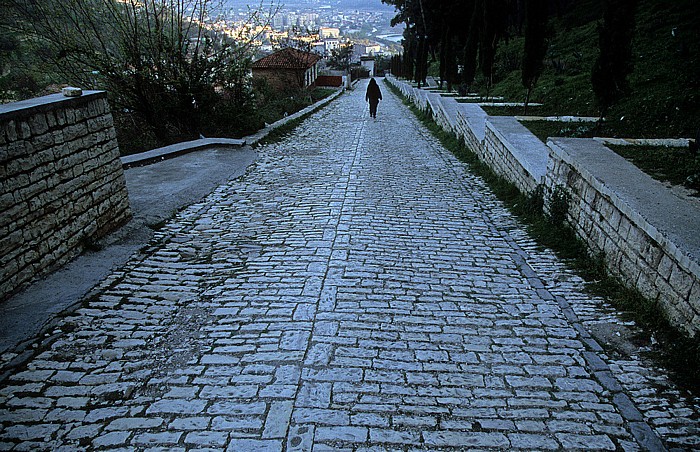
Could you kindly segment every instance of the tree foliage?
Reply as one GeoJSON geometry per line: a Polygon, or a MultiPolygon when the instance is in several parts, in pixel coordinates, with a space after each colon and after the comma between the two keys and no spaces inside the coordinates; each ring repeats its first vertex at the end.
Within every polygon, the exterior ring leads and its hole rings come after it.
{"type": "Polygon", "coordinates": [[[352,63],[352,58],[354,50],[354,46],[350,43],[347,43],[332,49],[328,60],[328,64],[331,68],[344,71],[348,71],[352,63]]]}
{"type": "MultiPolygon", "coordinates": [[[[150,127],[161,142],[166,143],[182,137],[197,136],[203,119],[224,96],[230,102],[246,102],[251,95],[246,80],[251,58],[251,38],[233,39],[208,27],[206,22],[213,8],[213,0],[43,0],[39,1],[9,0],[11,6],[12,26],[17,33],[21,33],[66,82],[85,88],[107,89],[114,107],[138,114],[150,127]]],[[[251,10],[250,21],[265,21],[270,18],[261,5],[260,10],[251,10]]]]}
{"type": "MultiPolygon", "coordinates": [[[[497,73],[497,51],[500,43],[509,40],[511,36],[522,36],[524,31],[524,44],[519,57],[500,63],[515,67],[520,63],[522,84],[526,90],[526,105],[544,67],[544,61],[548,50],[549,26],[549,12],[571,22],[583,13],[588,21],[591,15],[601,14],[599,9],[569,0],[381,0],[397,9],[391,25],[405,24],[401,73],[419,83],[424,82],[429,56],[440,65],[438,72],[441,80],[447,82],[448,88],[457,83],[461,84],[460,91],[465,92],[477,80],[486,87],[487,95],[497,73]]],[[[631,40],[634,23],[634,10],[638,0],[605,0],[605,16],[600,31],[600,56],[593,71],[593,84],[602,111],[604,111],[625,92],[626,78],[631,71],[631,40]]]]}
{"type": "Polygon", "coordinates": [[[627,77],[633,70],[632,46],[637,0],[606,0],[602,23],[599,27],[599,43],[600,53],[593,67],[591,79],[601,118],[603,118],[608,109],[624,95],[628,88],[627,77]]]}
{"type": "Polygon", "coordinates": [[[467,88],[471,87],[477,72],[477,55],[479,44],[480,29],[481,21],[478,20],[480,12],[481,2],[475,1],[472,6],[467,36],[463,50],[463,60],[462,82],[467,88]]]}
{"type": "Polygon", "coordinates": [[[531,93],[543,69],[543,62],[547,49],[547,35],[548,9],[547,0],[526,0],[526,22],[525,39],[522,66],[522,83],[527,91],[525,106],[526,111],[528,105],[531,93]]]}

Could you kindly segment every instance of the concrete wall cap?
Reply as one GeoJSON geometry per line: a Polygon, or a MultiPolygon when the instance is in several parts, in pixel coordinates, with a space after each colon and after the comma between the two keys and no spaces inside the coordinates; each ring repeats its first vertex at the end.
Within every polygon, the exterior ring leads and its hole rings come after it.
{"type": "Polygon", "coordinates": [[[0,121],[4,121],[12,119],[23,118],[41,112],[46,112],[69,106],[84,104],[90,101],[102,98],[106,98],[106,91],[97,91],[89,90],[83,91],[83,95],[79,97],[66,97],[62,94],[53,94],[6,104],[0,105],[0,121]]]}

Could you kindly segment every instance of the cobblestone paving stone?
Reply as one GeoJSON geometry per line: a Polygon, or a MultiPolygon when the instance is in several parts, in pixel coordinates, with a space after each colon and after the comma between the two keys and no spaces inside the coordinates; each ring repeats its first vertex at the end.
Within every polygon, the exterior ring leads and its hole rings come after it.
{"type": "Polygon", "coordinates": [[[0,450],[74,450],[78,449],[267,451],[531,449],[623,449],[662,448],[652,426],[668,448],[698,448],[698,401],[687,399],[658,371],[637,358],[609,358],[585,329],[600,321],[618,322],[549,251],[539,249],[483,183],[441,147],[387,89],[376,121],[367,116],[362,85],[305,121],[287,140],[260,148],[260,160],[241,178],[221,186],[201,202],[184,209],[157,234],[150,246],[107,279],[82,308],[64,318],[27,366],[11,374],[0,389],[0,450]]]}

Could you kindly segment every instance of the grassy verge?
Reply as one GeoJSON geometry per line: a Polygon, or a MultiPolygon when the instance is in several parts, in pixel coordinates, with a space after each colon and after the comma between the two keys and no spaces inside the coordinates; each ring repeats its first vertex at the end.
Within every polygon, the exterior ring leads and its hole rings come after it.
{"type": "MultiPolygon", "coordinates": [[[[273,123],[287,116],[295,113],[333,94],[337,90],[332,88],[317,88],[300,90],[296,89],[285,92],[278,92],[264,85],[257,96],[256,106],[243,106],[223,101],[217,104],[204,118],[200,133],[207,137],[232,138],[241,138],[255,133],[263,128],[266,123],[273,123]]],[[[160,147],[170,143],[161,143],[141,118],[134,114],[115,111],[113,115],[120,148],[121,156],[139,153],[160,147]]],[[[173,132],[173,143],[192,140],[198,136],[187,136],[173,132]]]]}
{"type": "MultiPolygon", "coordinates": [[[[305,119],[312,114],[324,108],[334,101],[334,99],[327,103],[316,108],[274,129],[258,142],[257,145],[264,145],[276,143],[282,141],[287,136],[305,119]]],[[[334,90],[328,90],[330,91],[324,98],[336,91],[334,90]]]]}
{"type": "Polygon", "coordinates": [[[668,182],[674,185],[682,185],[695,190],[700,190],[700,178],[695,177],[700,174],[700,156],[695,155],[686,147],[645,146],[606,145],[613,151],[630,161],[636,166],[656,180],[668,182]]]}
{"type": "MultiPolygon", "coordinates": [[[[698,128],[700,97],[700,80],[697,69],[700,56],[700,29],[697,25],[700,3],[695,0],[680,0],[673,2],[661,2],[650,0],[640,0],[637,11],[633,53],[633,72],[629,75],[630,90],[606,115],[608,120],[603,126],[603,136],[654,138],[694,137],[698,128]]],[[[592,0],[582,0],[574,4],[571,12],[551,18],[552,34],[542,74],[531,97],[531,102],[541,102],[554,110],[580,116],[595,116],[599,114],[591,84],[591,71],[598,54],[598,31],[601,2],[592,0]]],[[[522,85],[520,57],[523,47],[523,37],[515,36],[498,47],[494,72],[494,84],[490,94],[503,96],[510,101],[524,101],[526,92],[522,85]]],[[[481,81],[473,90],[484,92],[485,82],[481,81]]]]}
{"type": "Polygon", "coordinates": [[[591,138],[597,135],[597,123],[585,122],[566,122],[544,121],[522,121],[522,124],[543,142],[546,143],[548,137],[591,138]]]}
{"type": "MultiPolygon", "coordinates": [[[[679,186],[683,186],[700,192],[700,155],[696,155],[687,147],[650,146],[636,145],[606,145],[612,150],[629,161],[642,171],[657,180],[679,186]]],[[[522,124],[544,143],[550,137],[589,138],[598,136],[597,123],[582,122],[526,121],[522,124]]]]}
{"type": "Polygon", "coordinates": [[[564,206],[553,210],[552,215],[546,216],[542,211],[543,202],[540,194],[524,195],[511,183],[499,176],[459,139],[453,134],[446,132],[434,122],[430,114],[420,110],[408,102],[398,89],[387,83],[390,89],[402,99],[418,118],[442,144],[462,161],[468,164],[472,172],[483,178],[498,198],[505,204],[507,208],[525,224],[530,235],[540,245],[551,249],[583,278],[587,281],[586,288],[593,294],[603,297],[622,313],[625,318],[633,319],[645,332],[648,337],[654,337],[659,345],[654,349],[653,358],[670,371],[677,383],[696,394],[700,394],[700,381],[697,377],[700,372],[700,338],[691,339],[672,327],[656,303],[646,299],[637,291],[627,288],[615,277],[608,273],[602,256],[591,256],[586,245],[576,235],[564,220],[564,206]]]}
{"type": "Polygon", "coordinates": [[[492,116],[572,116],[576,116],[573,112],[569,113],[563,110],[546,105],[529,105],[526,112],[524,106],[482,106],[482,109],[488,114],[492,116]]]}

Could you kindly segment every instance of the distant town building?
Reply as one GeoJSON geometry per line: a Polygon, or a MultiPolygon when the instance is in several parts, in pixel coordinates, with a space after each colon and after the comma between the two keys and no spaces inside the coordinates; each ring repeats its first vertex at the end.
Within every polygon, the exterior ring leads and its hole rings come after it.
{"type": "Polygon", "coordinates": [[[313,42],[312,45],[312,49],[314,52],[324,56],[329,56],[333,50],[338,48],[341,46],[341,42],[339,39],[331,38],[329,39],[325,39],[313,42]]]}
{"type": "Polygon", "coordinates": [[[272,19],[272,26],[276,29],[280,29],[284,27],[285,23],[285,18],[284,16],[280,14],[276,14],[272,19]]]}
{"type": "Polygon", "coordinates": [[[355,43],[355,51],[359,56],[368,55],[376,55],[381,52],[381,48],[380,44],[374,43],[355,43]]]}
{"type": "Polygon", "coordinates": [[[360,63],[362,67],[366,68],[369,72],[369,77],[374,77],[375,73],[375,61],[374,56],[369,56],[365,55],[360,57],[360,63]]]}
{"type": "Polygon", "coordinates": [[[297,25],[300,27],[313,27],[317,25],[319,20],[319,15],[315,13],[307,13],[299,15],[297,25]]]}
{"type": "Polygon", "coordinates": [[[341,41],[338,39],[325,39],[324,41],[326,54],[330,54],[332,50],[339,48],[341,45],[341,41]]]}
{"type": "Polygon", "coordinates": [[[315,41],[312,45],[311,49],[313,52],[323,56],[325,56],[326,52],[326,47],[324,42],[322,41],[315,41]]]}
{"type": "Polygon", "coordinates": [[[253,78],[264,78],[272,86],[277,89],[282,90],[292,87],[299,88],[305,88],[313,85],[318,75],[318,64],[322,57],[315,53],[307,52],[292,48],[285,48],[258,60],[252,64],[252,70],[253,78]]]}
{"type": "Polygon", "coordinates": [[[326,39],[331,38],[338,39],[340,36],[340,30],[337,28],[324,27],[320,27],[319,30],[319,38],[323,40],[326,39]]]}

